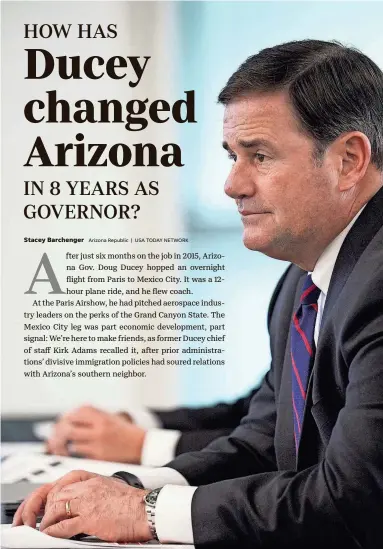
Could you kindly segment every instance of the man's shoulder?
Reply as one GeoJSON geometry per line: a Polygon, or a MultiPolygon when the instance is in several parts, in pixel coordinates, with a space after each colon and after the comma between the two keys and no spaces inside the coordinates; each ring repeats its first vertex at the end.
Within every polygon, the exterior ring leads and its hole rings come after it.
{"type": "Polygon", "coordinates": [[[373,287],[374,291],[383,291],[383,225],[380,230],[375,235],[367,245],[365,249],[359,258],[351,274],[353,284],[358,284],[360,289],[373,287]],[[380,280],[380,284],[376,283],[380,280]]]}
{"type": "Polygon", "coordinates": [[[347,326],[351,325],[358,330],[361,328],[361,324],[367,324],[375,319],[379,318],[383,320],[383,226],[366,245],[365,249],[358,259],[349,275],[345,281],[338,296],[335,296],[334,313],[335,325],[342,326],[347,326]]]}

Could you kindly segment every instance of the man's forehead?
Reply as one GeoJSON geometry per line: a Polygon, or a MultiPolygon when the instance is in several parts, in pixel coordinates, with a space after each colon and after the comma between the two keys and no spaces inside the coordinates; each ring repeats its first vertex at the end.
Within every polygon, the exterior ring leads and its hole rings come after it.
{"type": "Polygon", "coordinates": [[[293,129],[297,127],[296,121],[293,114],[291,105],[285,92],[275,92],[273,93],[251,94],[241,97],[230,102],[225,109],[223,124],[224,124],[224,133],[230,133],[240,131],[249,131],[259,128],[274,130],[285,128],[289,126],[293,129]]]}

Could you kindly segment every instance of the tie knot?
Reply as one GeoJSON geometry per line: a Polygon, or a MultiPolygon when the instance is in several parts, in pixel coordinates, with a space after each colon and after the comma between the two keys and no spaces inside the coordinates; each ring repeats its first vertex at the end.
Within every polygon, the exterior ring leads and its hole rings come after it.
{"type": "Polygon", "coordinates": [[[321,290],[314,284],[312,280],[311,275],[307,275],[303,286],[300,300],[302,305],[311,305],[317,303],[321,290]]]}

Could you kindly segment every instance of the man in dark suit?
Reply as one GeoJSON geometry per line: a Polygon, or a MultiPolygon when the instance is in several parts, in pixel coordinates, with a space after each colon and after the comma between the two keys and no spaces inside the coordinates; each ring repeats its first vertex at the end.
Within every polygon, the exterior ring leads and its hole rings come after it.
{"type": "Polygon", "coordinates": [[[308,40],[278,45],[249,58],[232,76],[218,98],[225,106],[224,145],[235,162],[224,190],[235,199],[244,225],[244,242],[247,247],[293,263],[282,278],[269,323],[272,365],[240,426],[227,437],[220,438],[203,450],[182,455],[157,472],[157,490],[137,489],[117,480],[76,471],[34,493],[18,510],[15,524],[33,524],[42,501],[47,503],[41,529],[48,534],[65,537],[84,531],[111,540],[146,540],[158,536],[159,540],[187,543],[210,549],[231,547],[274,548],[375,548],[382,546],[383,472],[382,445],[383,431],[383,75],[380,69],[364,54],[336,43],[308,40]]]}

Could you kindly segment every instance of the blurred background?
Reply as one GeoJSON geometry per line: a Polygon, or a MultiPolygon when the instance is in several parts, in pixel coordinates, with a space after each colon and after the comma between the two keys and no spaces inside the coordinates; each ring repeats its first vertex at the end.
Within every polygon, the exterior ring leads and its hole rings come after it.
{"type": "MultiPolygon", "coordinates": [[[[339,41],[357,47],[382,66],[383,39],[381,31],[383,5],[379,2],[189,2],[11,2],[3,9],[3,32],[3,137],[4,147],[2,223],[3,235],[3,316],[2,413],[7,416],[62,412],[85,401],[107,409],[122,408],[126,402],[160,407],[208,404],[241,396],[260,382],[270,362],[266,320],[268,303],[274,287],[287,264],[246,250],[241,241],[242,227],[235,206],[223,193],[223,186],[231,164],[221,146],[222,107],[216,103],[218,93],[234,70],[249,56],[263,48],[287,41],[308,38],[339,41]],[[208,297],[225,300],[226,328],[226,366],[162,368],[144,380],[26,380],[22,374],[23,310],[30,310],[30,296],[24,296],[41,250],[23,244],[21,238],[32,231],[34,236],[154,236],[185,236],[190,242],[181,251],[212,252],[225,254],[225,283],[210,286],[208,297]],[[135,171],[133,177],[158,178],[163,189],[155,202],[145,204],[145,213],[134,226],[115,222],[36,223],[32,226],[20,216],[21,204],[20,182],[29,177],[20,161],[30,148],[38,129],[26,126],[22,107],[27,100],[55,87],[66,97],[78,98],[82,94],[109,97],[131,94],[141,97],[182,97],[185,90],[196,90],[196,124],[163,126],[148,129],[143,141],[179,142],[183,149],[184,168],[135,171]],[[119,22],[119,40],[100,43],[83,42],[84,56],[103,50],[104,55],[152,55],[155,67],[135,91],[123,89],[122,84],[103,81],[87,90],[88,83],[69,83],[60,81],[34,82],[25,88],[23,78],[25,70],[23,50],[26,46],[22,26],[26,22],[66,22],[119,22]]],[[[37,132],[53,142],[72,140],[74,129],[40,126],[37,132]]],[[[123,136],[126,143],[131,138],[124,129],[94,128],[83,131],[115,142],[123,136]]],[[[50,259],[64,275],[63,249],[52,245],[48,250],[50,259]]],[[[69,55],[78,50],[78,44],[49,43],[49,49],[69,55]]],[[[107,173],[108,179],[131,177],[130,171],[113,168],[107,173]]],[[[69,178],[68,171],[47,168],[44,177],[69,178]]],[[[105,172],[86,170],[86,179],[106,177],[105,172]]],[[[192,287],[196,297],[206,298],[206,288],[192,287]]],[[[47,41],[35,40],[32,47],[48,47],[47,41]]],[[[71,172],[70,179],[79,178],[79,174],[71,172]]]]}

